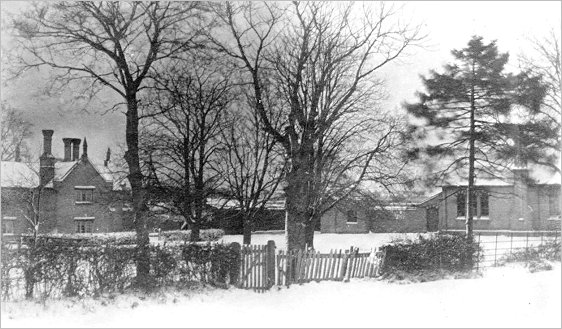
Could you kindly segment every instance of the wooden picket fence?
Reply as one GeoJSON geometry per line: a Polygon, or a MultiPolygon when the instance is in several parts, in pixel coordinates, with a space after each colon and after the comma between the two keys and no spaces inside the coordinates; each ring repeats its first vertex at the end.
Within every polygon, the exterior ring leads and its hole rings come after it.
{"type": "Polygon", "coordinates": [[[361,252],[356,248],[352,247],[348,250],[332,250],[328,253],[322,253],[313,250],[301,251],[288,251],[280,250],[275,253],[275,245],[273,241],[269,241],[267,245],[254,245],[242,246],[240,250],[240,274],[238,288],[253,289],[257,291],[265,291],[276,285],[280,286],[284,285],[299,284],[314,281],[318,282],[327,280],[338,281],[348,281],[352,278],[378,277],[381,264],[384,258],[384,253],[376,249],[369,252],[361,252]]]}

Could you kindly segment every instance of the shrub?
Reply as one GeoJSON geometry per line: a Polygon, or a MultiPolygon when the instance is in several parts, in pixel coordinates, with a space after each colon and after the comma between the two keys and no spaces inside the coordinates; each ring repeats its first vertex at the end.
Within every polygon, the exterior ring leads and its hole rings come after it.
{"type": "MultiPolygon", "coordinates": [[[[184,241],[186,242],[190,240],[191,231],[187,230],[176,230],[174,231],[164,231],[160,232],[160,236],[164,238],[165,241],[173,242],[174,241],[184,241]]],[[[217,241],[224,236],[224,231],[221,229],[207,229],[200,231],[200,237],[202,241],[211,241],[209,242],[217,241]]]]}
{"type": "Polygon", "coordinates": [[[442,234],[438,234],[433,237],[427,239],[420,235],[417,240],[402,239],[393,241],[388,245],[382,247],[386,254],[381,270],[382,273],[390,273],[399,271],[407,273],[413,273],[421,271],[434,271],[438,270],[455,271],[465,271],[468,263],[468,257],[472,257],[474,263],[477,261],[476,257],[479,253],[479,247],[478,243],[469,244],[463,236],[442,234]]]}
{"type": "Polygon", "coordinates": [[[524,262],[529,270],[533,272],[552,269],[552,266],[544,261],[560,261],[561,253],[561,244],[560,240],[554,240],[552,241],[548,241],[538,246],[517,250],[508,254],[501,259],[499,263],[503,264],[513,262],[524,262]]]}
{"type": "MultiPolygon", "coordinates": [[[[13,244],[2,244],[1,266],[2,282],[2,296],[6,299],[11,299],[40,297],[44,298],[66,296],[95,296],[107,293],[122,292],[133,284],[136,274],[135,261],[136,247],[128,245],[106,244],[93,244],[87,240],[39,238],[35,245],[28,240],[20,246],[13,244]]],[[[233,269],[237,271],[238,251],[229,245],[217,244],[182,244],[168,245],[164,244],[150,246],[151,274],[154,284],[162,285],[171,284],[190,284],[194,282],[208,283],[223,287],[230,283],[233,269]]]]}
{"type": "Polygon", "coordinates": [[[204,245],[198,244],[188,244],[182,246],[182,256],[187,266],[188,275],[204,283],[209,283],[217,285],[224,285],[228,282],[230,270],[237,265],[238,252],[229,245],[221,244],[213,244],[208,243],[204,245]]]}

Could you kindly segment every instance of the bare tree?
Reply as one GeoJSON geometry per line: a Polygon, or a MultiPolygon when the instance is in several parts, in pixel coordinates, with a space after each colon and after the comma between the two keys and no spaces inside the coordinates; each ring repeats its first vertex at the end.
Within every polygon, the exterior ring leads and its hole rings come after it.
{"type": "MultiPolygon", "coordinates": [[[[218,13],[233,42],[222,40],[217,35],[212,39],[220,51],[229,55],[242,69],[253,88],[255,107],[265,130],[283,146],[287,160],[287,169],[284,186],[286,198],[286,229],[288,249],[305,249],[307,241],[306,234],[318,210],[315,206],[315,201],[321,193],[319,187],[325,167],[325,141],[330,138],[331,130],[338,130],[353,116],[371,111],[379,98],[379,80],[375,79],[376,73],[384,66],[402,55],[405,49],[421,40],[418,29],[400,25],[393,17],[398,13],[383,3],[373,6],[365,4],[359,8],[350,3],[341,3],[296,2],[284,9],[275,4],[258,5],[226,3],[218,13]],[[281,128],[273,127],[263,96],[264,82],[269,75],[274,75],[276,86],[283,92],[284,114],[281,128]]],[[[375,139],[364,142],[373,149],[357,153],[343,168],[347,169],[356,185],[363,180],[373,159],[379,150],[379,142],[375,139]]]]}
{"type": "MultiPolygon", "coordinates": [[[[555,138],[542,138],[540,146],[559,156],[562,151],[562,142],[560,139],[560,134],[562,119],[562,61],[561,50],[562,46],[559,33],[551,30],[549,34],[541,39],[535,38],[530,41],[535,51],[519,56],[520,65],[523,69],[528,71],[533,75],[538,75],[542,77],[544,82],[547,87],[543,105],[539,113],[530,119],[540,123],[546,124],[550,126],[550,130],[559,132],[555,138]]],[[[560,173],[560,164],[554,165],[550,162],[537,159],[530,159],[540,164],[546,165],[560,173]]]]}
{"type": "MultiPolygon", "coordinates": [[[[255,103],[250,100],[248,106],[232,110],[228,124],[228,128],[223,131],[222,138],[225,146],[220,155],[221,160],[217,164],[217,170],[220,174],[228,191],[228,196],[232,198],[237,202],[238,211],[243,217],[243,244],[251,244],[251,232],[257,216],[264,211],[267,204],[275,194],[283,173],[283,157],[274,138],[263,130],[260,119],[252,107],[255,103]]],[[[270,104],[275,101],[269,97],[265,100],[270,104]]],[[[272,123],[277,125],[278,119],[272,123]]]]}
{"type": "Polygon", "coordinates": [[[151,182],[152,190],[158,194],[154,200],[164,205],[168,199],[173,209],[185,218],[185,226],[191,228],[191,239],[195,241],[199,240],[200,227],[205,218],[205,210],[207,203],[207,198],[215,192],[220,184],[220,176],[215,170],[219,148],[221,147],[221,133],[224,128],[223,116],[233,96],[231,92],[232,87],[228,75],[223,72],[221,66],[193,56],[189,62],[182,62],[162,80],[147,106],[152,108],[153,114],[144,126],[143,137],[143,149],[151,182]]]}
{"type": "Polygon", "coordinates": [[[101,90],[112,90],[125,102],[127,150],[125,154],[129,172],[128,178],[131,186],[138,246],[137,267],[137,283],[142,286],[148,282],[149,276],[148,232],[144,212],[145,205],[138,145],[138,131],[139,121],[142,117],[139,111],[139,93],[146,87],[146,83],[157,64],[197,45],[197,37],[201,28],[201,15],[203,3],[197,2],[52,2],[34,3],[34,8],[13,22],[22,52],[17,59],[17,74],[44,67],[54,70],[52,87],[60,89],[72,84],[75,89],[81,84],[83,95],[94,95],[101,90]]]}
{"type": "Polygon", "coordinates": [[[29,148],[26,142],[26,140],[32,136],[31,129],[32,125],[21,117],[21,113],[12,107],[7,102],[2,102],[1,107],[1,133],[0,137],[2,145],[1,161],[15,161],[30,160],[29,148]]]}

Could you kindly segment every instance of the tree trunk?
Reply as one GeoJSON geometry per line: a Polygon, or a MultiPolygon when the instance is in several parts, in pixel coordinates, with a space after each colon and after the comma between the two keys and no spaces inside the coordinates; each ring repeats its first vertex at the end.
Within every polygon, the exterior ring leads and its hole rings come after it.
{"type": "MultiPolygon", "coordinates": [[[[468,184],[466,198],[467,206],[466,229],[466,237],[469,245],[465,261],[467,269],[472,269],[473,265],[473,261],[472,257],[474,251],[472,247],[473,241],[473,220],[474,214],[471,206],[472,200],[475,196],[474,193],[475,167],[475,91],[474,84],[471,89],[471,96],[470,100],[471,104],[470,123],[469,148],[469,171],[468,184]]],[[[474,66],[473,68],[473,76],[474,74],[474,66]]]]}
{"type": "Polygon", "coordinates": [[[145,203],[142,183],[143,177],[140,166],[138,138],[139,140],[138,127],[139,122],[138,113],[138,102],[135,94],[127,94],[126,135],[127,150],[125,153],[125,157],[129,170],[128,179],[130,183],[132,191],[132,198],[134,218],[134,223],[137,239],[137,243],[136,266],[137,270],[136,275],[136,284],[141,287],[148,288],[149,282],[150,261],[149,256],[149,239],[147,222],[145,214],[145,203]]]}
{"type": "Polygon", "coordinates": [[[252,221],[250,217],[246,215],[243,222],[243,243],[244,245],[248,245],[251,244],[252,221]]]}
{"type": "Polygon", "coordinates": [[[307,221],[306,200],[306,189],[303,188],[306,183],[306,177],[302,171],[298,169],[296,169],[287,174],[285,191],[286,199],[286,214],[285,225],[287,250],[304,250],[306,246],[306,226],[307,221]]]}
{"type": "Polygon", "coordinates": [[[306,227],[306,244],[308,248],[314,248],[314,233],[317,226],[317,224],[320,219],[320,217],[316,215],[310,215],[310,219],[306,227]]]}
{"type": "Polygon", "coordinates": [[[205,201],[202,195],[202,191],[200,188],[196,188],[195,205],[195,215],[191,224],[190,241],[195,242],[200,241],[200,227],[203,215],[203,206],[205,201]]]}

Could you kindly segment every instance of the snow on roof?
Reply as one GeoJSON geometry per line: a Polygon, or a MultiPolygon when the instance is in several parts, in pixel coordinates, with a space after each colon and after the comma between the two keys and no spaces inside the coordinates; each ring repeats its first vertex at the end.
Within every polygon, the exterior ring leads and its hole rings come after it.
{"type": "MultiPolygon", "coordinates": [[[[38,186],[39,182],[39,162],[28,163],[9,161],[1,161],[1,187],[21,187],[30,188],[38,186]]],[[[106,182],[113,182],[113,190],[124,190],[128,185],[126,178],[126,174],[121,174],[118,170],[107,167],[94,162],[89,159],[87,160],[106,182]]],[[[64,180],[77,165],[79,161],[70,161],[64,162],[55,162],[55,174],[53,180],[47,183],[46,187],[53,187],[53,181],[59,182],[64,180]]]]}
{"type": "MultiPolygon", "coordinates": [[[[544,167],[534,166],[530,166],[528,169],[529,177],[531,180],[533,185],[544,185],[542,184],[550,185],[561,184],[561,178],[560,173],[555,173],[550,169],[544,167]]],[[[509,172],[503,175],[506,178],[490,177],[488,178],[484,177],[477,177],[475,180],[475,185],[480,186],[513,186],[514,182],[514,174],[509,172]]],[[[458,177],[453,177],[437,185],[440,186],[467,186],[468,182],[466,179],[458,177]]]]}
{"type": "Polygon", "coordinates": [[[29,163],[9,161],[2,161],[0,174],[1,178],[1,187],[20,187],[31,188],[39,186],[39,178],[38,174],[39,170],[39,165],[37,162],[33,163],[29,163]]]}
{"type": "Polygon", "coordinates": [[[56,162],[55,165],[55,173],[54,180],[57,181],[63,181],[77,164],[79,162],[77,161],[69,161],[65,162],[56,162]]]}

